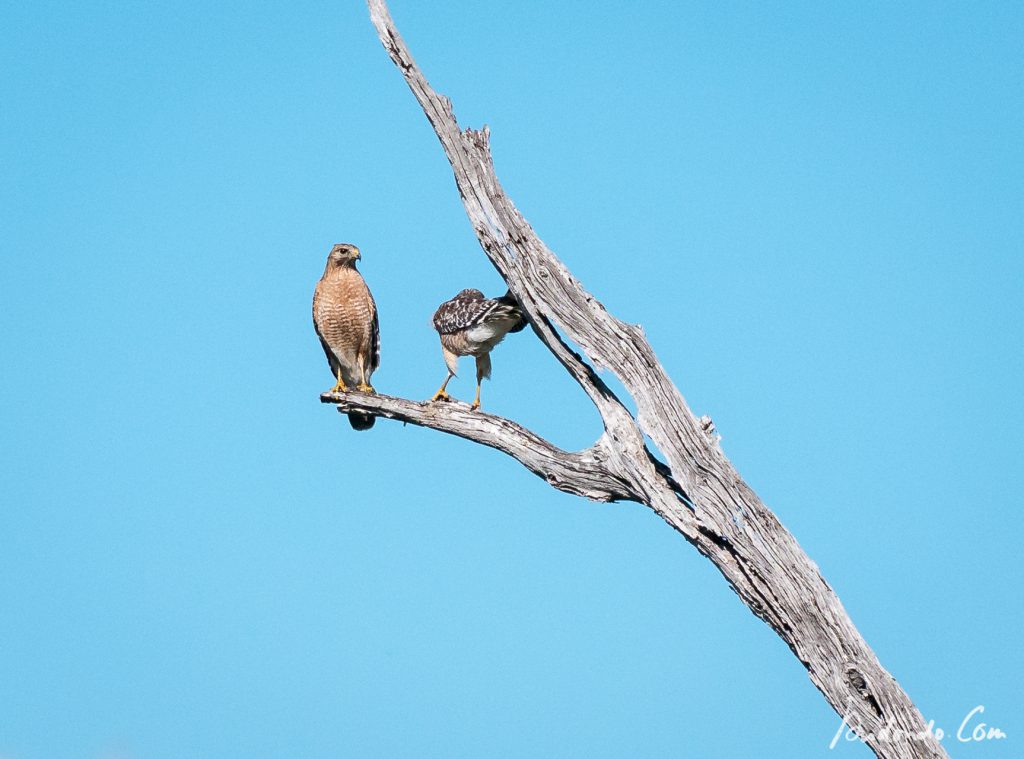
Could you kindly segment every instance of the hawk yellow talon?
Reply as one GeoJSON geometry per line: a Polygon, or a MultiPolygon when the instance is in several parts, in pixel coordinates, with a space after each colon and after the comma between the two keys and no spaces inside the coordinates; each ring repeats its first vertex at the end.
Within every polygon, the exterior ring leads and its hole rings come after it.
{"type": "Polygon", "coordinates": [[[451,401],[452,399],[450,395],[443,389],[440,389],[430,400],[430,402],[441,401],[451,401]]]}
{"type": "Polygon", "coordinates": [[[329,392],[333,394],[340,393],[347,393],[348,389],[344,383],[340,379],[335,385],[329,392]]]}
{"type": "Polygon", "coordinates": [[[372,394],[376,394],[375,390],[371,385],[364,383],[360,383],[356,389],[364,393],[372,394]]]}

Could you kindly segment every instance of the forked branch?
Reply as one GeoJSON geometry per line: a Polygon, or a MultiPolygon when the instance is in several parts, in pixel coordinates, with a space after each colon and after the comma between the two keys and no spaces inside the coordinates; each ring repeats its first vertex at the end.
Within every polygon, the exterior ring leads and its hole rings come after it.
{"type": "Polygon", "coordinates": [[[816,687],[879,757],[946,757],[917,709],[860,636],[835,593],[786,529],[740,477],[702,421],[695,416],[658,361],[640,328],[615,319],[574,277],[540,239],[502,190],[493,167],[488,130],[460,129],[448,99],[432,90],[401,38],[383,0],[368,0],[372,21],[385,48],[425,112],[451,164],[457,187],[484,252],[520,301],[536,335],[591,399],[602,419],[606,431],[593,447],[580,453],[565,453],[511,421],[457,407],[426,405],[385,396],[348,395],[323,397],[344,411],[361,410],[445,431],[504,451],[560,489],[600,500],[632,499],[648,505],[713,562],[745,604],[778,634],[803,664],[816,687]],[[636,420],[596,374],[594,367],[607,369],[618,378],[637,406],[636,420]],[[665,463],[657,462],[645,445],[644,434],[653,441],[665,463]]]}

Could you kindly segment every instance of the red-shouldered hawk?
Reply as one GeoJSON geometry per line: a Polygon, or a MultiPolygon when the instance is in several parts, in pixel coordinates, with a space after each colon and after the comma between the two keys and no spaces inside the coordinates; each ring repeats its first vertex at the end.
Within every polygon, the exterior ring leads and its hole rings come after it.
{"type": "MultiPolygon", "coordinates": [[[[379,328],[376,306],[368,287],[356,267],[356,261],[362,258],[356,245],[339,243],[333,247],[328,257],[325,270],[315,289],[312,309],[314,325],[328,360],[332,373],[337,381],[331,392],[347,392],[352,388],[369,393],[375,392],[370,383],[372,373],[379,367],[379,328]]],[[[375,416],[360,412],[351,412],[348,419],[355,430],[365,430],[374,426],[375,416]]]]}
{"type": "Polygon", "coordinates": [[[491,365],[489,353],[508,333],[521,331],[526,325],[526,321],[515,298],[508,292],[499,298],[488,299],[477,289],[464,289],[453,298],[441,304],[433,316],[433,324],[439,335],[444,359],[448,369],[448,374],[441,387],[431,400],[449,400],[446,387],[451,378],[456,375],[459,356],[473,355],[476,359],[477,379],[476,396],[471,408],[480,408],[480,387],[482,379],[490,377],[491,365]]]}

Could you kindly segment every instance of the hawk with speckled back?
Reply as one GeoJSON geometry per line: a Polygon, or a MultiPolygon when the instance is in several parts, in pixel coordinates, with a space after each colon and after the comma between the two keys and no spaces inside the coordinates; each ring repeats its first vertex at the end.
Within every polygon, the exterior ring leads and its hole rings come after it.
{"type": "MultiPolygon", "coordinates": [[[[328,257],[325,270],[315,289],[312,308],[314,325],[336,382],[330,392],[347,392],[351,389],[369,393],[375,392],[370,383],[371,377],[380,364],[379,328],[376,305],[368,287],[356,267],[356,261],[361,260],[361,253],[355,245],[340,243],[333,247],[328,257]]],[[[348,416],[352,427],[357,430],[365,430],[374,426],[375,416],[362,412],[352,411],[348,416]]]]}
{"type": "Polygon", "coordinates": [[[433,324],[439,335],[448,374],[441,387],[431,400],[450,400],[446,387],[451,378],[456,375],[459,356],[473,355],[476,360],[476,396],[471,408],[476,409],[480,407],[480,388],[482,379],[491,377],[490,351],[509,333],[521,331],[527,323],[515,298],[510,292],[496,299],[485,298],[482,292],[476,289],[464,289],[453,298],[441,304],[433,316],[433,324]]]}

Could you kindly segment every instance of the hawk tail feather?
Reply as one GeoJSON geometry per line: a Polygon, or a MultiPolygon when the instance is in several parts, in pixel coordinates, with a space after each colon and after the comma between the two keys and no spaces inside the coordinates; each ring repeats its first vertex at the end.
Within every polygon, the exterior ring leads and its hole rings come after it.
{"type": "Polygon", "coordinates": [[[499,305],[499,309],[518,319],[517,323],[507,332],[511,333],[515,333],[524,329],[527,324],[526,320],[522,313],[519,303],[509,289],[504,295],[496,299],[499,305]]]}
{"type": "Polygon", "coordinates": [[[364,412],[353,411],[348,414],[349,421],[353,429],[359,431],[364,431],[373,427],[375,423],[375,416],[364,412]]]}

